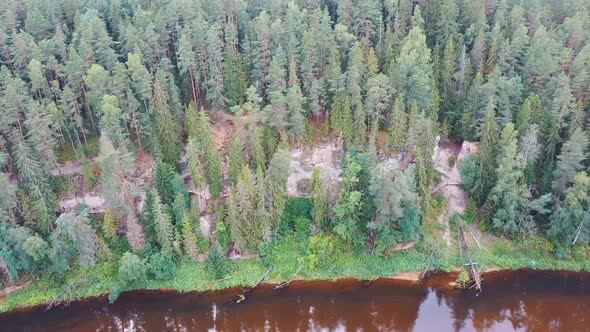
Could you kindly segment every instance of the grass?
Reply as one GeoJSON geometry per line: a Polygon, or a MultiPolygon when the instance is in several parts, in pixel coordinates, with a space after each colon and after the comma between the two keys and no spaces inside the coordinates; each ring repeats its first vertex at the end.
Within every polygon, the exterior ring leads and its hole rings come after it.
{"type": "MultiPolygon", "coordinates": [[[[63,143],[57,152],[58,161],[61,163],[65,163],[69,161],[73,161],[77,160],[76,156],[76,152],[73,146],[69,142],[63,143]]],[[[93,155],[97,155],[99,150],[99,142],[97,138],[93,136],[87,138],[88,140],[88,146],[87,153],[92,156],[93,155]]],[[[84,148],[86,146],[83,144],[84,148]]]]}
{"type": "MultiPolygon", "coordinates": [[[[173,289],[181,292],[215,290],[239,286],[246,287],[254,285],[266,271],[269,263],[257,258],[231,261],[231,272],[221,280],[216,280],[207,269],[204,263],[187,262],[181,263],[173,279],[165,281],[154,280],[117,289],[117,264],[113,262],[102,262],[91,268],[76,268],[63,280],[57,283],[46,274],[39,277],[30,276],[34,281],[29,287],[9,295],[0,307],[0,312],[10,311],[17,307],[24,307],[49,302],[54,299],[71,300],[108,294],[115,288],[115,292],[137,289],[173,289]]],[[[338,254],[321,267],[314,270],[302,269],[297,277],[309,280],[331,280],[346,277],[368,280],[378,276],[391,276],[403,272],[421,272],[430,254],[430,248],[424,245],[403,251],[399,251],[388,257],[371,254],[365,251],[346,250],[338,254]]],[[[527,268],[545,270],[557,270],[590,271],[590,251],[586,248],[575,249],[566,259],[559,259],[554,255],[551,243],[541,238],[532,238],[525,241],[515,241],[501,240],[489,249],[472,249],[473,259],[484,269],[490,268],[511,269],[527,268]]],[[[284,238],[272,247],[273,256],[271,264],[276,266],[266,279],[277,283],[288,280],[299,267],[299,258],[306,254],[305,237],[291,235],[284,238]]],[[[457,248],[449,248],[444,244],[440,244],[438,254],[434,260],[434,265],[438,270],[449,271],[457,270],[459,266],[457,248]]]]}

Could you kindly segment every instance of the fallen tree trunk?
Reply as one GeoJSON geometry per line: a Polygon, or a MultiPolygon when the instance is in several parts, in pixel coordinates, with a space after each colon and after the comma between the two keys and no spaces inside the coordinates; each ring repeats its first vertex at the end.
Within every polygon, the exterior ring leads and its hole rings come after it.
{"type": "Polygon", "coordinates": [[[276,286],[273,290],[281,289],[288,286],[291,281],[293,281],[296,276],[301,270],[303,267],[304,266],[300,266],[297,271],[293,274],[289,280],[280,284],[276,286]]]}
{"type": "Polygon", "coordinates": [[[266,277],[271,271],[274,267],[274,265],[270,267],[264,274],[256,283],[256,284],[247,290],[242,294],[238,295],[238,298],[233,302],[236,303],[240,303],[246,300],[246,296],[252,292],[266,277]]]}

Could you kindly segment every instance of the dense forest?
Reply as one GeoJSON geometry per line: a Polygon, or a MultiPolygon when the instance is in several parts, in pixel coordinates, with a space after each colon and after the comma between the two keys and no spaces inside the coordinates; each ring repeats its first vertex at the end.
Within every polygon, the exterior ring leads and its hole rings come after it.
{"type": "Polygon", "coordinates": [[[5,0],[0,2],[0,271],[5,283],[34,275],[71,288],[71,274],[90,278],[88,271],[112,278],[99,281],[119,290],[150,280],[171,280],[183,265],[201,267],[217,281],[236,271],[232,257],[251,258],[263,266],[282,266],[284,276],[301,267],[309,272],[321,268],[335,276],[334,257],[351,254],[381,257],[382,263],[399,253],[391,248],[415,241],[414,251],[428,254],[444,223],[473,226],[495,238],[520,243],[533,239],[554,257],[587,260],[590,240],[590,195],[588,119],[590,108],[590,4],[587,0],[253,0],[5,0]],[[460,161],[461,188],[470,195],[466,211],[441,221],[446,197],[432,191],[442,179],[434,164],[433,154],[440,144],[476,141],[478,152],[460,161]],[[309,149],[324,143],[340,146],[338,179],[334,180],[316,166],[301,195],[287,195],[286,185],[292,168],[293,151],[309,149]],[[74,197],[75,204],[64,204],[64,199],[74,197]]]}

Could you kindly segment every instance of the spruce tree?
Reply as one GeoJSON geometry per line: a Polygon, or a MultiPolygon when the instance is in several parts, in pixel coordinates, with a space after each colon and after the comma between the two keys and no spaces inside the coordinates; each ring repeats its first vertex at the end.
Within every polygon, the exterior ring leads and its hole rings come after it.
{"type": "Polygon", "coordinates": [[[480,151],[479,155],[480,159],[478,175],[472,192],[480,203],[484,202],[489,192],[496,182],[496,160],[498,137],[498,130],[497,121],[495,115],[494,103],[490,99],[487,109],[485,117],[479,131],[480,143],[480,151]]]}
{"type": "Polygon", "coordinates": [[[198,257],[198,240],[197,236],[195,232],[195,225],[193,221],[188,213],[184,213],[182,219],[182,240],[184,251],[189,257],[195,261],[197,261],[198,257]]]}
{"type": "Polygon", "coordinates": [[[311,185],[312,215],[313,220],[320,230],[324,231],[328,231],[328,198],[326,185],[323,179],[322,181],[320,168],[316,166],[313,170],[311,181],[311,185]]]}
{"type": "Polygon", "coordinates": [[[279,222],[285,207],[286,182],[288,177],[291,157],[289,153],[285,150],[281,149],[274,154],[269,163],[269,167],[265,175],[264,182],[264,189],[265,195],[264,202],[269,214],[270,227],[267,228],[271,231],[271,236],[274,237],[277,231],[279,222]]]}
{"type": "Polygon", "coordinates": [[[154,195],[154,200],[151,213],[153,217],[154,228],[157,241],[163,251],[172,252],[173,250],[174,233],[174,229],[169,216],[165,209],[165,206],[162,202],[158,193],[156,191],[154,195]]]}
{"type": "Polygon", "coordinates": [[[176,165],[179,159],[181,146],[181,141],[178,126],[172,112],[167,86],[166,76],[163,70],[158,70],[155,76],[153,87],[153,106],[152,110],[155,116],[157,137],[157,143],[162,154],[162,159],[169,164],[176,165]]]}
{"type": "Polygon", "coordinates": [[[228,157],[227,155],[228,163],[228,169],[230,185],[234,186],[237,184],[244,161],[243,156],[243,145],[242,138],[237,134],[235,134],[231,141],[228,151],[228,157]]]}
{"type": "Polygon", "coordinates": [[[207,115],[202,108],[201,111],[197,114],[194,125],[189,130],[190,134],[192,131],[191,139],[195,139],[199,146],[202,156],[201,162],[203,166],[207,183],[209,187],[209,191],[214,198],[218,198],[221,194],[222,188],[221,157],[215,145],[210,123],[207,115]]]}
{"type": "Polygon", "coordinates": [[[495,186],[492,188],[490,197],[496,210],[493,217],[493,227],[501,232],[511,234],[515,234],[522,230],[525,225],[518,225],[519,216],[522,211],[528,202],[526,185],[523,180],[524,175],[525,161],[523,156],[517,151],[517,134],[512,123],[508,123],[502,132],[501,138],[498,143],[499,147],[498,159],[497,180],[495,186]]]}
{"type": "Polygon", "coordinates": [[[553,240],[562,246],[566,246],[578,243],[587,244],[590,240],[590,177],[584,172],[580,172],[575,177],[573,185],[565,191],[565,197],[559,205],[551,217],[551,227],[548,234],[553,240]]]}
{"type": "Polygon", "coordinates": [[[279,45],[274,56],[271,61],[267,79],[269,83],[268,94],[270,103],[265,109],[270,125],[275,129],[280,132],[285,129],[287,123],[288,107],[285,95],[286,85],[285,58],[285,54],[282,47],[279,45]]]}
{"type": "Polygon", "coordinates": [[[404,135],[407,129],[407,116],[405,111],[404,100],[403,96],[398,96],[394,102],[393,111],[390,122],[390,137],[389,144],[390,148],[397,149],[401,149],[404,145],[404,135]]]}
{"type": "Polygon", "coordinates": [[[301,92],[297,75],[296,63],[294,59],[291,59],[290,66],[288,86],[286,97],[286,102],[288,110],[288,116],[287,120],[288,124],[288,129],[292,140],[296,142],[300,140],[305,130],[305,119],[303,113],[303,105],[306,101],[301,92]]]}
{"type": "Polygon", "coordinates": [[[582,130],[578,129],[563,146],[561,153],[557,159],[556,169],[554,173],[554,180],[552,184],[553,191],[558,199],[562,196],[565,191],[574,180],[575,175],[584,168],[583,161],[587,158],[589,142],[587,135],[582,130]]]}

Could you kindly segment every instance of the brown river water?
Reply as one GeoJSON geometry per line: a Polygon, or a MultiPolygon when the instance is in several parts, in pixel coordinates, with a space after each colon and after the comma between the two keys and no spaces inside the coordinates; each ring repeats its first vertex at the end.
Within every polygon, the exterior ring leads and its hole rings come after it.
{"type": "Polygon", "coordinates": [[[46,311],[42,308],[21,312],[0,315],[0,331],[436,331],[590,331],[590,273],[558,272],[545,272],[521,270],[485,274],[482,294],[472,291],[457,291],[447,285],[456,277],[448,274],[438,274],[417,285],[407,281],[380,279],[368,285],[366,282],[348,279],[337,281],[294,281],[287,289],[273,290],[273,285],[261,285],[240,304],[232,303],[241,291],[237,289],[203,293],[179,293],[167,291],[138,291],[122,294],[115,303],[109,304],[106,298],[97,298],[76,302],[65,308],[56,308],[46,311]]]}

